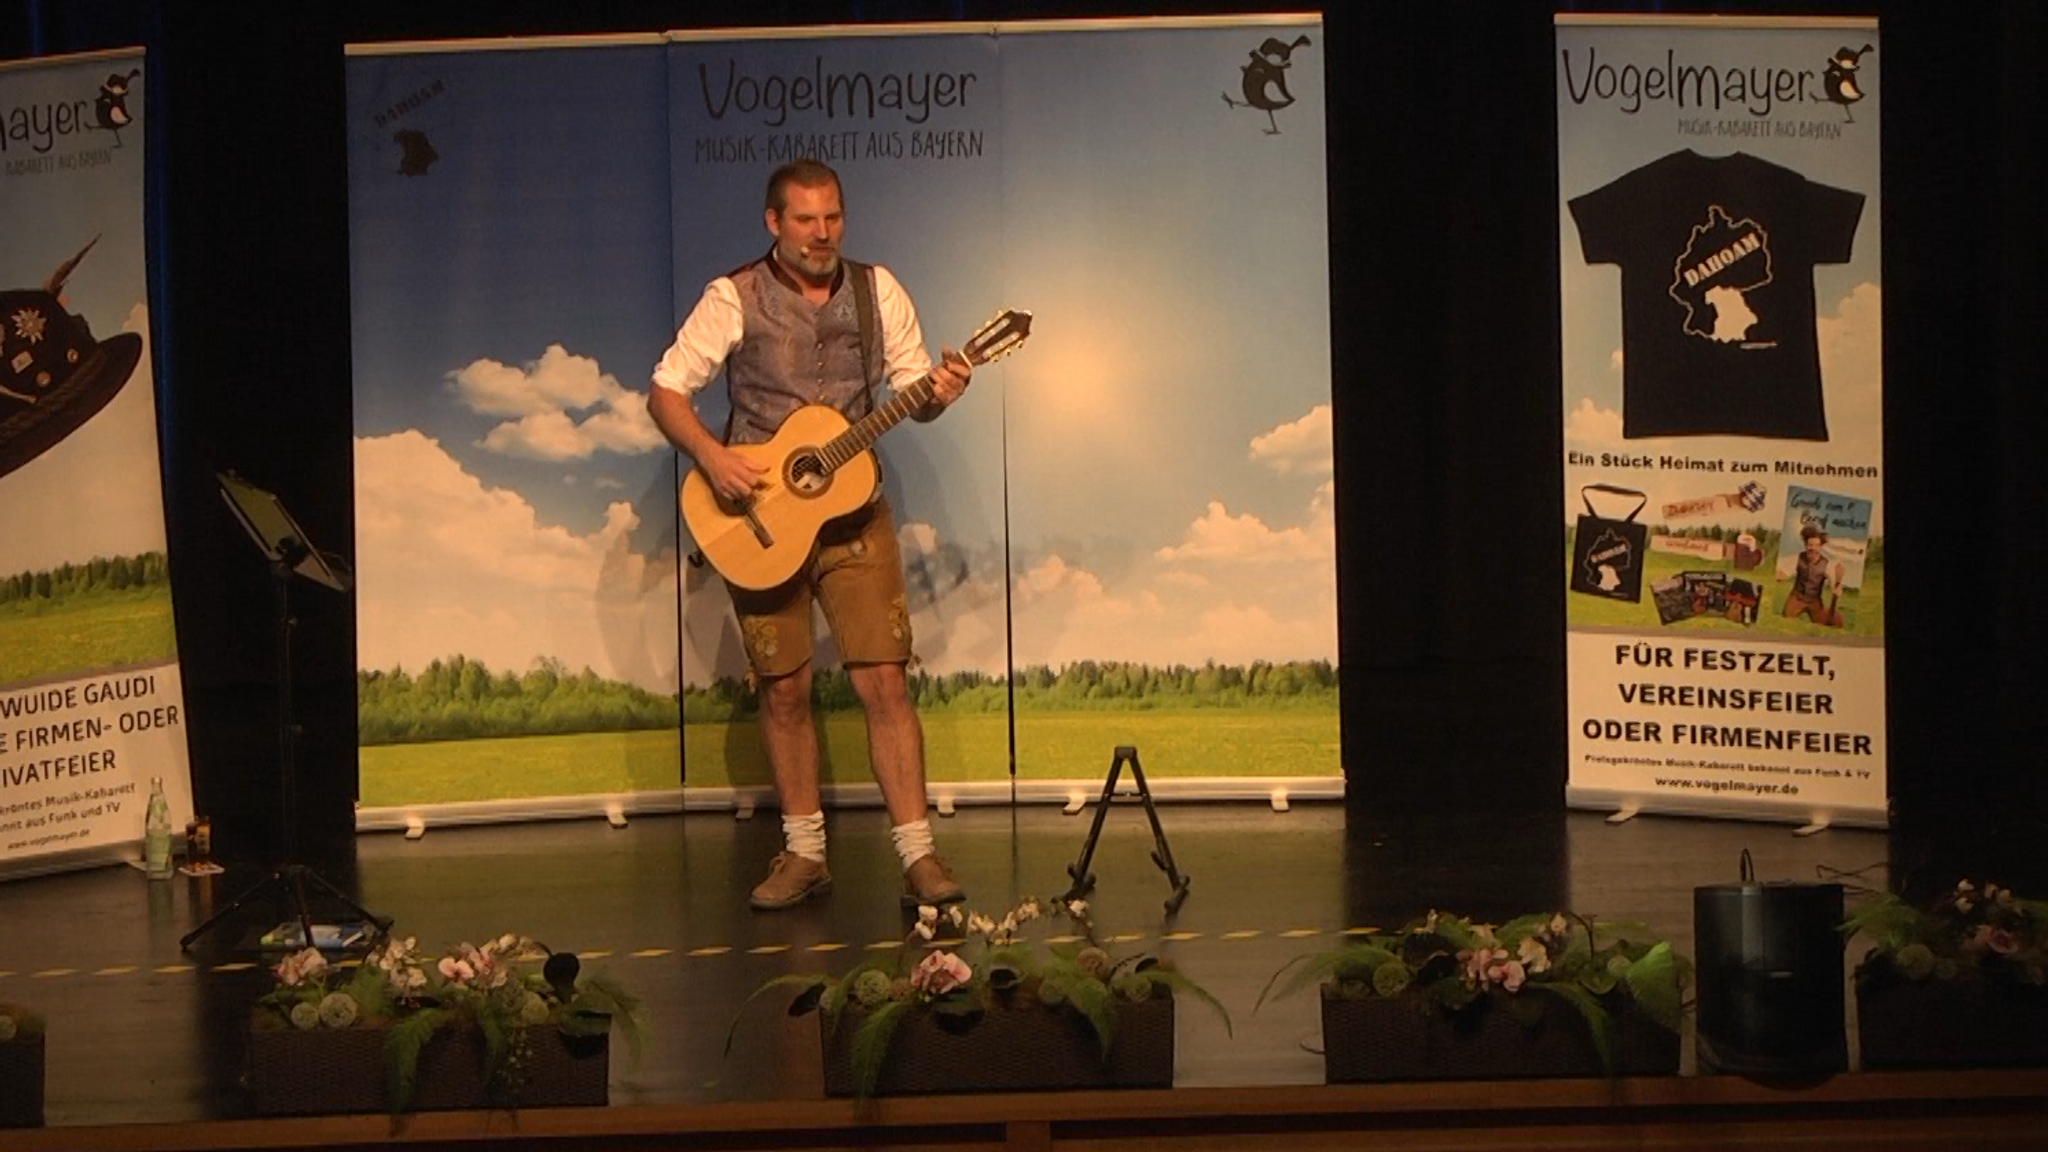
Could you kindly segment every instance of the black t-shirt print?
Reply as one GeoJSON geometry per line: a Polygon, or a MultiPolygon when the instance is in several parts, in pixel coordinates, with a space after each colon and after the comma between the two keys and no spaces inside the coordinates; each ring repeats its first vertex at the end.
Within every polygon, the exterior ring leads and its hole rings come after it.
{"type": "Polygon", "coordinates": [[[1625,438],[1721,434],[1822,441],[1828,438],[1819,360],[1812,268],[1849,260],[1865,197],[1861,194],[1817,183],[1789,169],[1742,153],[1711,159],[1687,150],[1669,154],[1569,202],[1587,263],[1621,266],[1625,438]]]}

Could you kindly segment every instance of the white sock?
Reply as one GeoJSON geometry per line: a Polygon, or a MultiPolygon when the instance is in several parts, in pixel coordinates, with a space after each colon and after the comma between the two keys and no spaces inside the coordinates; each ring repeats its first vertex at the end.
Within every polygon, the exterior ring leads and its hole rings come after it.
{"type": "Polygon", "coordinates": [[[935,852],[931,827],[928,819],[920,819],[913,822],[892,826],[891,833],[894,844],[905,870],[918,860],[935,852]]]}
{"type": "Polygon", "coordinates": [[[782,815],[782,824],[787,852],[822,863],[826,861],[826,835],[823,813],[819,811],[808,815],[782,815]]]}

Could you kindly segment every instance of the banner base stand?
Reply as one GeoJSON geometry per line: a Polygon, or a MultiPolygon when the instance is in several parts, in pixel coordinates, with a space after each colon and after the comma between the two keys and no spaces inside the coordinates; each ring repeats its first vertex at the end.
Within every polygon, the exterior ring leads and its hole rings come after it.
{"type": "Polygon", "coordinates": [[[1799,835],[1809,835],[1831,827],[1882,829],[1889,828],[1889,813],[1883,808],[1831,806],[1825,811],[1792,807],[1760,798],[1747,800],[1724,795],[1692,800],[1678,796],[1647,796],[1622,790],[1567,786],[1565,803],[1569,809],[1610,812],[1609,822],[1622,813],[1747,820],[1764,823],[1794,824],[1799,835]]]}
{"type": "Polygon", "coordinates": [[[1611,814],[1606,819],[1607,824],[1618,825],[1626,823],[1634,819],[1639,813],[1640,809],[1634,805],[1625,806],[1611,814]]]}

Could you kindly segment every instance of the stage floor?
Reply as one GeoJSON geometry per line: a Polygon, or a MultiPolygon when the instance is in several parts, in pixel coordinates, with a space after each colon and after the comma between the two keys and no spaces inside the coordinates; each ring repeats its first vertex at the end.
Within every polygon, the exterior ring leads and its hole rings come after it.
{"type": "MultiPolygon", "coordinates": [[[[1434,908],[1495,919],[1562,906],[1605,919],[1641,920],[1691,954],[1693,887],[1734,881],[1744,847],[1764,880],[1841,879],[1851,885],[1885,886],[1891,837],[1845,829],[1796,838],[1788,827],[1645,817],[1615,826],[1592,814],[1468,817],[1371,816],[1328,802],[1277,813],[1261,805],[1186,804],[1161,809],[1172,851],[1192,890],[1177,916],[1163,913],[1169,885],[1150,859],[1153,839],[1140,807],[1111,811],[1093,866],[1095,923],[1102,938],[1171,955],[1230,1009],[1235,1035],[1199,1005],[1180,1013],[1177,1087],[1320,1084],[1316,1000],[1311,994],[1252,1009],[1262,987],[1282,963],[1354,926],[1393,926],[1434,908]]],[[[834,893],[788,912],[752,913],[744,900],[779,844],[779,821],[771,810],[747,821],[711,814],[639,817],[620,830],[599,821],[435,830],[416,842],[379,834],[359,839],[352,873],[329,873],[431,951],[513,930],[578,953],[643,997],[651,1032],[639,1067],[614,1059],[612,1101],[623,1106],[818,1098],[822,1091],[814,1020],[790,1020],[765,1000],[753,1006],[729,1058],[720,1054],[737,1005],[764,980],[784,972],[844,969],[869,946],[902,938],[898,871],[881,811],[847,811],[830,818],[834,893]]],[[[47,1118],[52,1126],[246,1117],[244,1021],[270,977],[241,945],[270,911],[180,951],[178,939],[262,874],[240,869],[210,881],[149,882],[136,870],[118,867],[0,884],[0,999],[23,1004],[49,1019],[47,1118]]],[[[966,809],[933,825],[975,909],[999,913],[1024,896],[1062,893],[1092,817],[1030,807],[966,809]]]]}

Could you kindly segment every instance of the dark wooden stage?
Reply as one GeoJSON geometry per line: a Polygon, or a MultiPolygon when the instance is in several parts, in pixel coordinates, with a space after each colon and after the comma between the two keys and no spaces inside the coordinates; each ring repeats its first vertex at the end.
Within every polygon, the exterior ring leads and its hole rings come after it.
{"type": "MultiPolygon", "coordinates": [[[[898,1100],[863,1108],[822,1098],[816,1026],[757,1003],[729,1059],[720,1053],[736,1005],[764,979],[782,972],[842,967],[867,947],[902,936],[894,863],[881,812],[842,812],[832,822],[835,893],[796,911],[755,915],[743,899],[780,837],[773,812],[744,823],[722,815],[640,817],[620,831],[598,822],[436,830],[414,843],[391,834],[361,837],[352,868],[328,872],[429,949],[515,930],[582,954],[644,996],[652,1034],[639,1068],[615,1057],[609,1109],[310,1121],[252,1121],[243,1082],[245,1012],[269,979],[242,945],[262,915],[180,953],[177,939],[255,875],[155,884],[122,867],[0,885],[0,998],[39,1010],[49,1020],[48,1129],[0,1133],[0,1149],[346,1147],[387,1141],[446,1147],[502,1136],[518,1147],[695,1148],[872,1147],[1338,1147],[1949,1147],[2003,1138],[2012,1147],[2048,1147],[2048,1072],[1848,1075],[1797,1087],[1689,1074],[1670,1080],[1324,1088],[1313,996],[1252,1008],[1262,986],[1280,964],[1354,926],[1394,924],[1437,907],[1495,919],[1554,906],[1648,923],[1690,954],[1693,886],[1735,880],[1740,850],[1752,850],[1762,879],[1831,879],[1883,887],[1890,868],[1941,855],[1880,832],[1836,830],[1800,839],[1788,827],[1650,818],[1614,826],[1591,814],[1451,818],[1370,815],[1323,803],[1278,813],[1256,805],[1188,805],[1164,809],[1167,831],[1193,892],[1177,916],[1165,917],[1166,881],[1149,860],[1150,835],[1139,809],[1113,811],[1095,862],[1099,934],[1168,953],[1230,1008],[1236,1035],[1199,1007],[1181,1012],[1174,1091],[898,1100]]],[[[1022,895],[1057,895],[1088,821],[1035,807],[969,810],[934,823],[976,909],[1000,911],[1022,895]]]]}

